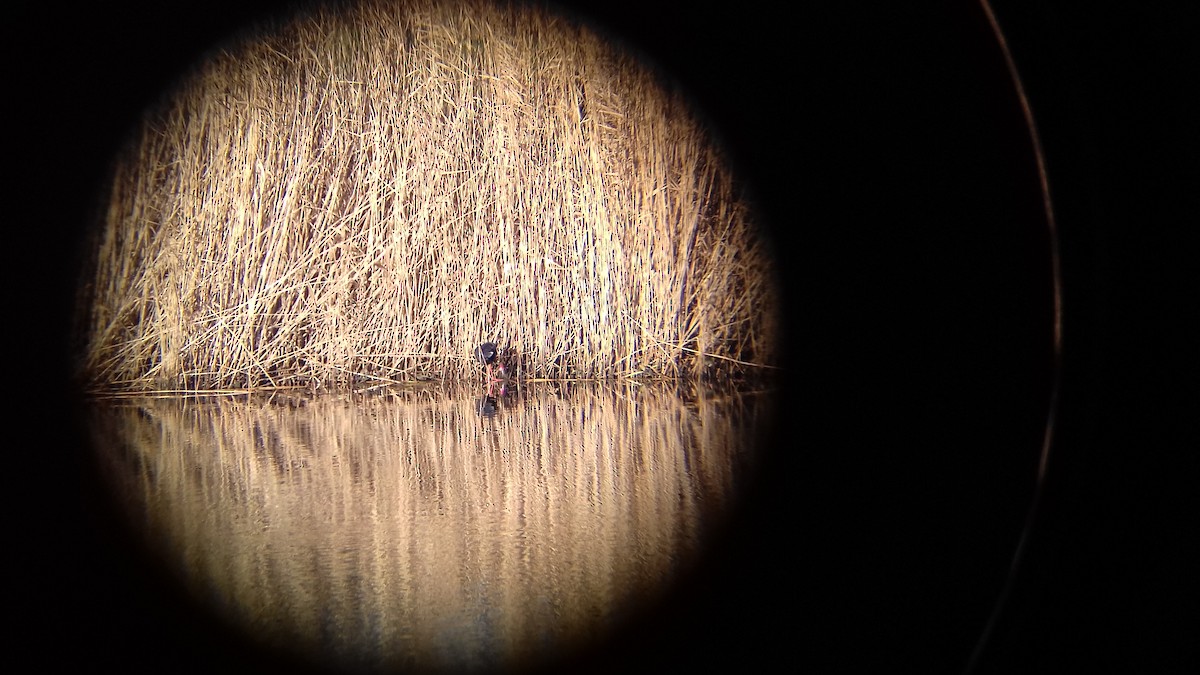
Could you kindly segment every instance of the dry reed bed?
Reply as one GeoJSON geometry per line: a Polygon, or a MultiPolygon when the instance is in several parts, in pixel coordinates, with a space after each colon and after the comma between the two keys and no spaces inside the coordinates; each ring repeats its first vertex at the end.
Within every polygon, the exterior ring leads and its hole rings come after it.
{"type": "Polygon", "coordinates": [[[776,362],[772,262],[716,146],[680,96],[660,88],[652,74],[584,28],[540,10],[472,4],[365,4],[341,13],[311,12],[214,54],[160,108],[149,113],[139,136],[116,166],[108,207],[96,239],[96,265],[85,278],[82,376],[93,389],[193,388],[344,383],[373,378],[460,377],[472,372],[472,347],[487,338],[502,344],[530,377],[680,376],[753,370],[776,362]]]}
{"type": "Polygon", "coordinates": [[[741,424],[755,424],[747,397],[685,401],[665,389],[626,387],[547,390],[522,399],[500,425],[478,418],[470,395],[451,400],[439,392],[406,392],[370,397],[317,397],[300,406],[265,403],[263,398],[226,398],[205,403],[158,398],[95,407],[95,435],[119,494],[131,498],[130,512],[201,596],[233,614],[253,634],[305,652],[400,665],[462,666],[441,660],[474,648],[469,638],[445,645],[446,637],[468,635],[483,614],[492,622],[493,662],[542,657],[555,645],[567,649],[580,636],[597,634],[613,617],[660,592],[703,548],[747,467],[741,424]]]}

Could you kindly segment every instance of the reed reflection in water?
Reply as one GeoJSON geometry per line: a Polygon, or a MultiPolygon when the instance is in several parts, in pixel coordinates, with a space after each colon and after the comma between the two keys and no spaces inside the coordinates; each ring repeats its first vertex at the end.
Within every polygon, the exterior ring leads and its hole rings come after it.
{"type": "Polygon", "coordinates": [[[696,557],[732,503],[740,477],[749,469],[748,430],[766,422],[766,395],[679,396],[672,389],[644,386],[543,386],[503,398],[497,411],[481,415],[478,391],[404,390],[338,396],[128,400],[96,403],[92,427],[107,470],[133,522],[196,596],[258,640],[334,666],[431,668],[452,670],[531,666],[585,645],[662,593],[696,557]]]}

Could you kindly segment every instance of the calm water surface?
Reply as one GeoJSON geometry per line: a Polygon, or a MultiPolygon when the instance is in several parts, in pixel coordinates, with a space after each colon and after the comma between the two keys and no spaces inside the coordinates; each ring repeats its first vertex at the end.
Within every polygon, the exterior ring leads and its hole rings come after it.
{"type": "Polygon", "coordinates": [[[533,385],[487,393],[466,389],[387,390],[356,394],[134,399],[97,402],[91,425],[112,485],[136,527],[196,597],[257,640],[336,666],[433,668],[457,671],[538,664],[602,636],[624,616],[661,594],[701,553],[752,466],[749,433],[768,423],[768,393],[680,393],[664,386],[533,385]]]}

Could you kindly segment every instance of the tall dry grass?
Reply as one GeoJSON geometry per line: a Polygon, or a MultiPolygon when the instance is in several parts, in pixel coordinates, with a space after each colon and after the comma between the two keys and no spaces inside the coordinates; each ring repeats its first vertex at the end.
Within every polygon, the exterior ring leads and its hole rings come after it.
{"type": "Polygon", "coordinates": [[[585,28],[540,9],[434,2],[380,3],[340,11],[314,11],[217,51],[159,108],[149,112],[139,135],[115,167],[108,206],[96,235],[94,267],[84,279],[82,375],[89,387],[107,389],[185,388],[347,383],[364,378],[460,377],[473,372],[472,349],[484,339],[498,342],[529,377],[689,376],[753,371],[776,362],[772,261],[718,149],[680,94],[664,90],[642,65],[585,28]]]}

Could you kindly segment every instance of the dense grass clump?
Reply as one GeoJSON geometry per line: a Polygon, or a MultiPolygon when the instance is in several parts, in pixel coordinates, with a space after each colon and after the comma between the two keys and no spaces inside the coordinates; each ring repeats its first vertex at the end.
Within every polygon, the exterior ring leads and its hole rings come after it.
{"type": "Polygon", "coordinates": [[[679,94],[665,90],[643,66],[585,28],[539,9],[412,2],[309,12],[217,50],[159,107],[148,113],[139,134],[116,164],[81,303],[84,380],[95,389],[251,387],[463,376],[476,370],[471,351],[481,340],[497,341],[527,377],[691,376],[759,371],[775,362],[775,299],[770,258],[716,146],[679,94]]]}

